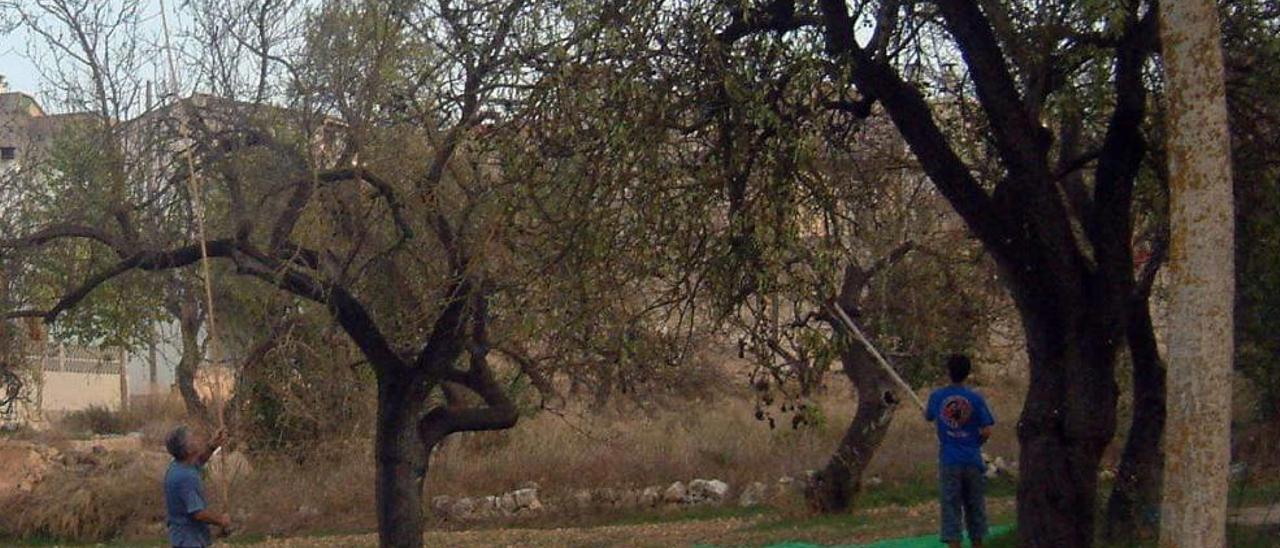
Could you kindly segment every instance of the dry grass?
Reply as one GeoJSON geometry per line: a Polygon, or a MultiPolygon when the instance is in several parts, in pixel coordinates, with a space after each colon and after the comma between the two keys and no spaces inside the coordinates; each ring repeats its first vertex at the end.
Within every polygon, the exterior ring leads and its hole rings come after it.
{"type": "Polygon", "coordinates": [[[346,458],[319,457],[300,465],[291,460],[271,457],[259,457],[253,460],[253,472],[231,483],[227,492],[230,504],[223,501],[222,485],[214,479],[207,486],[216,508],[230,508],[238,529],[268,535],[282,535],[300,532],[318,532],[364,530],[374,526],[373,499],[373,462],[368,443],[339,443],[348,452],[346,458]]]}
{"type": "MultiPolygon", "coordinates": [[[[752,481],[774,482],[782,475],[796,476],[823,465],[849,422],[853,407],[847,386],[836,383],[817,402],[824,418],[811,426],[793,429],[788,425],[774,429],[754,418],[752,402],[740,397],[720,397],[713,401],[687,401],[649,414],[608,411],[592,415],[540,413],[506,432],[468,434],[453,438],[433,456],[427,483],[428,497],[442,494],[476,496],[502,493],[531,480],[539,484],[546,500],[556,500],[584,488],[659,485],[696,478],[719,478],[738,488],[752,481]]],[[[160,478],[167,458],[158,453],[163,434],[182,418],[180,403],[162,401],[131,411],[150,418],[137,425],[152,452],[147,458],[110,460],[88,472],[70,470],[49,479],[19,506],[4,508],[2,526],[12,534],[93,541],[115,538],[157,537],[163,534],[160,478]]],[[[364,530],[373,528],[373,460],[368,439],[336,440],[319,446],[304,464],[282,457],[254,455],[252,473],[231,483],[226,494],[233,513],[247,533],[273,535],[364,530]]],[[[868,474],[882,477],[888,490],[932,481],[937,460],[933,426],[923,421],[914,408],[904,407],[898,414],[868,474]]],[[[1013,428],[1022,393],[1014,389],[987,386],[985,391],[1000,422],[990,450],[1007,458],[1017,458],[1013,428]]],[[[217,507],[227,507],[221,483],[209,480],[205,488],[217,507]]]]}
{"type": "Polygon", "coordinates": [[[163,519],[163,500],[158,485],[166,460],[139,453],[114,453],[94,457],[96,464],[74,466],[52,474],[39,483],[33,492],[5,501],[0,508],[0,531],[21,538],[41,537],[82,541],[104,541],[119,537],[153,536],[157,532],[154,526],[163,519]]]}
{"type": "MultiPolygon", "coordinates": [[[[769,481],[823,466],[850,421],[854,405],[846,386],[835,383],[817,402],[825,419],[814,426],[793,429],[787,424],[771,430],[767,423],[754,420],[751,402],[733,397],[702,404],[692,403],[646,416],[561,416],[545,413],[524,421],[511,431],[460,436],[436,455],[428,482],[428,491],[439,494],[493,493],[514,488],[524,481],[534,481],[545,488],[562,490],[603,486],[643,486],[714,477],[738,486],[753,481],[769,481]]],[[[936,467],[936,444],[932,425],[923,421],[916,409],[905,407],[896,415],[881,451],[867,471],[891,483],[932,476],[936,467]]],[[[1020,390],[990,387],[984,389],[1000,422],[990,450],[1011,459],[1017,459],[1013,423],[1021,403],[1020,390]]]]}
{"type": "Polygon", "coordinates": [[[142,397],[132,399],[128,408],[123,414],[123,422],[129,432],[141,432],[146,441],[157,446],[161,445],[165,436],[175,427],[186,420],[186,408],[180,397],[175,394],[167,394],[160,397],[142,397]]]}

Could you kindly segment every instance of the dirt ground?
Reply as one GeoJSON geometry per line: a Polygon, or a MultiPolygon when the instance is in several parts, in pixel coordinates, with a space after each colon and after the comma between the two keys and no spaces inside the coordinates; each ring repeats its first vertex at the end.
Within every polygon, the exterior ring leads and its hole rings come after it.
{"type": "MultiPolygon", "coordinates": [[[[887,507],[859,511],[851,515],[819,518],[762,515],[616,524],[588,527],[475,529],[463,531],[431,531],[425,535],[425,545],[459,547],[522,546],[592,547],[603,546],[632,546],[645,547],[711,545],[732,546],[756,546],[793,541],[802,541],[823,544],[863,544],[891,538],[932,534],[937,516],[937,503],[928,503],[907,507],[887,507]]],[[[361,547],[377,545],[376,534],[270,539],[250,545],[264,548],[361,547]]],[[[1012,519],[1014,503],[1012,498],[1001,498],[988,501],[993,524],[1009,523],[1012,519]]]]}

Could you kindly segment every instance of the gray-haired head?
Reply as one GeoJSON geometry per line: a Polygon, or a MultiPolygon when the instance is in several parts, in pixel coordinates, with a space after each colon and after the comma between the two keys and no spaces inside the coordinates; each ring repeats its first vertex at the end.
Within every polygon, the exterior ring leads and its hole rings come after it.
{"type": "Polygon", "coordinates": [[[186,458],[187,448],[190,437],[190,430],[185,426],[179,426],[169,433],[166,437],[165,442],[165,446],[170,455],[176,460],[181,461],[186,458]]]}

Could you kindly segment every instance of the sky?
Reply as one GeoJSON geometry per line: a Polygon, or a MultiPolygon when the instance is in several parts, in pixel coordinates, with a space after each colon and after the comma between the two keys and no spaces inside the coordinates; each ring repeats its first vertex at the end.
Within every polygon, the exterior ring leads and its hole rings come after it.
{"type": "MultiPolygon", "coordinates": [[[[4,76],[10,91],[20,91],[33,96],[43,105],[49,105],[56,102],[47,94],[47,83],[43,81],[37,61],[31,58],[32,35],[20,27],[8,33],[0,33],[0,75],[4,76]]],[[[163,27],[160,12],[162,5],[168,12],[170,31],[176,35],[180,26],[185,22],[182,14],[176,14],[174,9],[182,0],[141,0],[142,32],[155,37],[163,36],[163,27]]],[[[3,25],[4,17],[10,14],[0,14],[0,25],[3,25]]],[[[38,41],[33,44],[44,46],[38,41]]],[[[119,0],[106,0],[114,3],[119,0]]]]}
{"type": "Polygon", "coordinates": [[[11,91],[22,91],[33,95],[39,86],[39,76],[35,64],[24,55],[27,37],[25,33],[18,31],[0,36],[0,75],[3,75],[11,91]]]}

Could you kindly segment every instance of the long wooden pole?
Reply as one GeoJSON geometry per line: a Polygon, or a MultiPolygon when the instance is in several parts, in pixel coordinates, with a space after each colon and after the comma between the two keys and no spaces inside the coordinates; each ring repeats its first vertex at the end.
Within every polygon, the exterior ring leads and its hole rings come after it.
{"type": "MultiPolygon", "coordinates": [[[[196,221],[199,244],[210,348],[211,363],[216,363],[222,356],[220,340],[218,334],[212,288],[212,280],[199,178],[192,151],[193,146],[187,119],[189,112],[178,112],[179,131],[185,146],[184,154],[189,175],[188,182],[193,215],[196,221]]],[[[160,5],[162,27],[164,32],[164,44],[168,67],[177,107],[183,106],[176,64],[174,60],[165,3],[161,0],[160,5]]],[[[215,375],[210,388],[218,431],[226,433],[225,406],[222,396],[223,384],[220,366],[214,365],[205,371],[215,375]]],[[[230,506],[229,473],[225,452],[220,446],[216,451],[222,471],[218,480],[218,487],[224,503],[230,506]]]]}
{"type": "Polygon", "coordinates": [[[910,395],[912,399],[921,410],[925,410],[925,406],[910,385],[907,384],[847,314],[837,305],[828,303],[828,307],[840,320],[845,327],[864,347],[873,357],[876,361],[896,383],[903,391],[910,395]]]}

